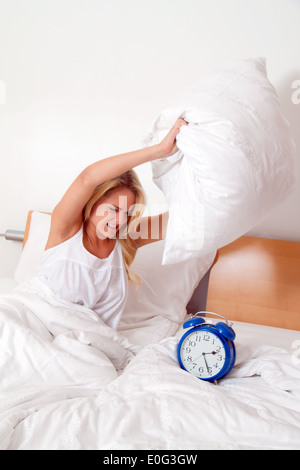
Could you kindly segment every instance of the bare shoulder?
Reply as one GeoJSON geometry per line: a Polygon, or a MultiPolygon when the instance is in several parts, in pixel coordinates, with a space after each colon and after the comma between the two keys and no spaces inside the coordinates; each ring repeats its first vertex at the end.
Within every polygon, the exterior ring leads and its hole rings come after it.
{"type": "Polygon", "coordinates": [[[93,193],[95,186],[87,176],[84,170],[73,182],[54,209],[51,216],[51,226],[48,240],[46,245],[46,249],[57,245],[72,237],[81,227],[83,219],[82,213],[85,205],[93,193]]]}

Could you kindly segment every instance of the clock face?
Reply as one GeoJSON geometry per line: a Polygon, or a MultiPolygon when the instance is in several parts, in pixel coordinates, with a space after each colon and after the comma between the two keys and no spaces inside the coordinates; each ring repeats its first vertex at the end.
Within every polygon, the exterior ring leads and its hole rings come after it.
{"type": "Polygon", "coordinates": [[[224,366],[226,358],[226,353],[222,342],[217,335],[210,331],[203,330],[192,331],[183,341],[180,350],[180,355],[181,361],[185,369],[193,375],[202,379],[209,379],[219,374],[224,366]]]}

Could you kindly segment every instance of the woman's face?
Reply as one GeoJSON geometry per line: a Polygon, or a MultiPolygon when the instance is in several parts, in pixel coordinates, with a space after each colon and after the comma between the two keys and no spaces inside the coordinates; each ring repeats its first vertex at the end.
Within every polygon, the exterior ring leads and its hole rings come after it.
{"type": "Polygon", "coordinates": [[[116,238],[117,234],[127,223],[129,219],[129,210],[135,203],[135,194],[128,188],[117,188],[111,191],[108,196],[103,197],[93,210],[91,216],[96,227],[96,231],[98,238],[103,239],[109,238],[110,239],[116,238]]]}

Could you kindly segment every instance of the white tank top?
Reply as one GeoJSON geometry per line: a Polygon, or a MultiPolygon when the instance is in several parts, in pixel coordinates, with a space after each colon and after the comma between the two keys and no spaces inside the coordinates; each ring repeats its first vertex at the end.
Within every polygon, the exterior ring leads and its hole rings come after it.
{"type": "Polygon", "coordinates": [[[83,244],[83,225],[80,230],[71,238],[60,244],[44,251],[42,266],[39,271],[38,276],[54,293],[60,299],[81,305],[89,308],[96,312],[105,323],[113,328],[116,328],[123,310],[127,295],[128,282],[124,264],[120,242],[117,239],[114,249],[107,258],[101,259],[88,252],[83,244]]]}

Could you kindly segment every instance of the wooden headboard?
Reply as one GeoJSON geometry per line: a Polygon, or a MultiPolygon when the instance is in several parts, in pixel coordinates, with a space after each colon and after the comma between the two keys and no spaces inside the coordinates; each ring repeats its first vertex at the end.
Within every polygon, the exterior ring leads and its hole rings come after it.
{"type": "Polygon", "coordinates": [[[206,309],[224,315],[227,319],[296,330],[300,330],[300,243],[244,236],[218,251],[217,257],[210,271],[206,309]]]}

